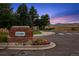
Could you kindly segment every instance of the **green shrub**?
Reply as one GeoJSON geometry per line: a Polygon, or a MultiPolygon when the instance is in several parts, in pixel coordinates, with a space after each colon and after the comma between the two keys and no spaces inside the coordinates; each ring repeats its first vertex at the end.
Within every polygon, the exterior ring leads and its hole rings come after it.
{"type": "Polygon", "coordinates": [[[7,38],[8,34],[7,32],[0,32],[0,42],[7,42],[7,38]]]}
{"type": "Polygon", "coordinates": [[[7,42],[7,35],[0,35],[0,42],[7,42]]]}
{"type": "Polygon", "coordinates": [[[76,28],[71,28],[72,31],[76,31],[76,28]]]}
{"type": "Polygon", "coordinates": [[[8,35],[8,33],[6,32],[0,32],[0,35],[8,35]]]}
{"type": "Polygon", "coordinates": [[[56,28],[46,28],[46,30],[54,30],[56,28]]]}

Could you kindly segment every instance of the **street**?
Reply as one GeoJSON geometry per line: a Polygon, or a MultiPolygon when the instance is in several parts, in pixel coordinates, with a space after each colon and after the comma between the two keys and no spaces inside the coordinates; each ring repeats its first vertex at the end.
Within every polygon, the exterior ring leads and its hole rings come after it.
{"type": "Polygon", "coordinates": [[[29,49],[29,51],[25,50],[7,50],[9,49],[0,50],[0,55],[5,56],[79,56],[79,35],[75,34],[70,35],[68,34],[60,35],[56,34],[58,35],[52,35],[40,37],[40,38],[44,38],[48,39],[53,42],[56,43],[56,47],[50,49],[44,50],[34,50],[30,51],[29,49]]]}

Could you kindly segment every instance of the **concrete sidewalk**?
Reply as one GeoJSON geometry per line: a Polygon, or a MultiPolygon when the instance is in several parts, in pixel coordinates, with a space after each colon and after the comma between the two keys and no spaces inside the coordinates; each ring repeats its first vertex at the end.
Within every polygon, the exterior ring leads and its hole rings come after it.
{"type": "Polygon", "coordinates": [[[41,30],[42,34],[37,34],[33,35],[34,37],[41,36],[46,36],[51,35],[56,33],[54,32],[46,32],[42,31],[41,30]]]}

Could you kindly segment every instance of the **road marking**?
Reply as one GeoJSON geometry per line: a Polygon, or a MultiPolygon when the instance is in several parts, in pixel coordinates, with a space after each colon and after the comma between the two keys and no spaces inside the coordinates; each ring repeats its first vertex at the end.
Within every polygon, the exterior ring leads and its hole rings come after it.
{"type": "Polygon", "coordinates": [[[72,34],[79,35],[79,33],[74,33],[72,34]]]}
{"type": "Polygon", "coordinates": [[[71,33],[66,33],[64,34],[73,35],[72,33],[71,33]]]}
{"type": "Polygon", "coordinates": [[[64,33],[58,33],[58,35],[64,35],[64,33]]]}

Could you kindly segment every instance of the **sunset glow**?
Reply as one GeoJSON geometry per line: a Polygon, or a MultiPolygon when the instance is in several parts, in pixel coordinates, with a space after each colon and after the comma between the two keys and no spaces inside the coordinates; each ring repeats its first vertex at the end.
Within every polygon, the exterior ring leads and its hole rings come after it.
{"type": "Polygon", "coordinates": [[[69,15],[71,16],[67,16],[55,18],[51,18],[50,21],[51,24],[64,23],[79,23],[79,15],[69,15]]]}
{"type": "MultiPolygon", "coordinates": [[[[56,24],[56,23],[79,23],[79,3],[28,3],[26,4],[27,5],[28,9],[30,8],[31,6],[34,6],[37,11],[40,17],[41,15],[48,14],[50,16],[50,22],[51,24],[56,24]]],[[[20,4],[19,3],[14,3],[12,4],[13,10],[15,13],[17,9],[20,4]]],[[[28,10],[28,11],[30,11],[28,10]]]]}

